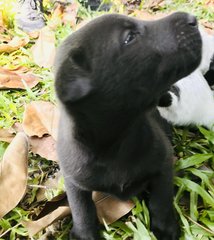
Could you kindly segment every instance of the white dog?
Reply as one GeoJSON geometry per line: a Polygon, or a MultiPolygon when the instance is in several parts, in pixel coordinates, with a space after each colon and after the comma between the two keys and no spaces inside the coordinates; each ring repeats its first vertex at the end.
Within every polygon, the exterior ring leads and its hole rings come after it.
{"type": "Polygon", "coordinates": [[[202,29],[200,29],[202,40],[202,60],[200,66],[191,74],[177,82],[172,87],[165,96],[165,101],[163,100],[158,109],[162,117],[174,125],[182,126],[187,125],[202,125],[210,129],[214,130],[214,93],[208,83],[214,82],[214,36],[207,33],[202,29]]]}

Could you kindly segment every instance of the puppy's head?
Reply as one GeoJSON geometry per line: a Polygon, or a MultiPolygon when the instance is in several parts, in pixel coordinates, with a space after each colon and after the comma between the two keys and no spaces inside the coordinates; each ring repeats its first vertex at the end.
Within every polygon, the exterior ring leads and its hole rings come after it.
{"type": "Polygon", "coordinates": [[[137,104],[135,98],[142,104],[149,105],[157,99],[162,92],[163,92],[176,81],[192,72],[200,64],[201,54],[201,38],[197,26],[197,20],[192,16],[185,13],[175,13],[165,18],[155,21],[142,21],[122,15],[112,14],[99,17],[72,34],[64,41],[58,51],[55,67],[55,83],[57,95],[61,102],[69,104],[82,101],[86,98],[99,96],[104,96],[107,102],[127,98],[129,103],[137,104]]]}

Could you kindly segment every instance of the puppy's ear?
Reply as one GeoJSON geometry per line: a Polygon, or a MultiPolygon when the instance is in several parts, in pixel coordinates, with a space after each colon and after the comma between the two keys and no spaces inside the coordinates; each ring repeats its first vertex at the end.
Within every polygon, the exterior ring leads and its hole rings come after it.
{"type": "Polygon", "coordinates": [[[91,68],[90,63],[88,60],[86,52],[82,48],[78,48],[72,50],[67,57],[63,57],[63,61],[60,61],[59,65],[56,72],[55,82],[55,86],[57,94],[60,100],[65,103],[70,103],[78,101],[87,96],[92,90],[92,83],[90,78],[90,74],[91,68]]]}

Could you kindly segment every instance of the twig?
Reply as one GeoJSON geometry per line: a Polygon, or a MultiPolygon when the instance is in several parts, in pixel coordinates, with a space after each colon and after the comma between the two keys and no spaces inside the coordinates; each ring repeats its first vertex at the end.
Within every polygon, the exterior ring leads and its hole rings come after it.
{"type": "Polygon", "coordinates": [[[214,232],[211,230],[207,228],[195,221],[190,217],[188,215],[184,214],[188,219],[196,225],[208,232],[214,235],[214,232]]]}
{"type": "Polygon", "coordinates": [[[28,186],[34,188],[39,188],[48,189],[48,187],[46,186],[33,184],[29,184],[28,186]]]}
{"type": "Polygon", "coordinates": [[[0,239],[2,237],[13,229],[19,226],[20,225],[22,224],[20,223],[19,223],[14,226],[8,229],[0,235],[0,239]]]}

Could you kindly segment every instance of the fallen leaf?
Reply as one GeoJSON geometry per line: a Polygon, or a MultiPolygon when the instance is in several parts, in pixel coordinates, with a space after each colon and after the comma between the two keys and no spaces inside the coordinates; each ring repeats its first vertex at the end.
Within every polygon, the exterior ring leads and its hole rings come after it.
{"type": "Polygon", "coordinates": [[[17,122],[15,122],[11,128],[12,128],[12,131],[17,133],[20,132],[24,132],[23,128],[21,123],[17,122]]]}
{"type": "Polygon", "coordinates": [[[55,2],[53,12],[52,10],[51,18],[50,18],[48,26],[53,30],[57,28],[58,25],[61,25],[62,21],[62,17],[64,9],[63,5],[59,2],[55,2]]]}
{"type": "Polygon", "coordinates": [[[40,33],[38,29],[34,30],[36,31],[29,32],[27,33],[30,38],[33,39],[37,39],[38,38],[40,33]]]}
{"type": "Polygon", "coordinates": [[[6,32],[3,27],[2,29],[0,25],[0,34],[1,32],[0,37],[0,42],[5,43],[11,41],[12,38],[11,37],[9,34],[4,34],[2,33],[6,32]]]}
{"type": "Polygon", "coordinates": [[[147,9],[153,9],[151,10],[156,11],[158,10],[162,7],[164,6],[165,2],[164,0],[147,0],[145,4],[142,6],[147,9]]]}
{"type": "Polygon", "coordinates": [[[208,7],[214,7],[214,0],[206,0],[204,4],[208,7]]]}
{"type": "Polygon", "coordinates": [[[134,207],[134,203],[131,201],[122,201],[117,198],[110,195],[99,192],[93,192],[93,199],[95,203],[99,220],[102,223],[106,222],[104,223],[110,224],[116,221],[120,218],[128,213],[134,207]]]}
{"type": "Polygon", "coordinates": [[[47,26],[43,28],[40,31],[39,37],[34,46],[31,48],[32,52],[33,58],[36,64],[41,67],[46,67],[48,68],[52,66],[53,64],[56,50],[55,43],[55,35],[53,31],[47,26]]]}
{"type": "Polygon", "coordinates": [[[18,132],[23,132],[23,129],[21,123],[17,122],[15,123],[14,123],[12,127],[8,129],[6,129],[0,128],[0,141],[6,142],[10,143],[14,138],[18,132]]]}
{"type": "Polygon", "coordinates": [[[4,129],[0,128],[0,141],[2,141],[10,143],[13,139],[15,135],[14,134],[10,129],[4,129]]]}
{"type": "Polygon", "coordinates": [[[77,14],[79,9],[79,5],[77,2],[67,3],[59,2],[55,2],[55,6],[50,20],[49,23],[49,27],[52,29],[54,29],[59,25],[63,23],[64,25],[68,24],[72,27],[74,27],[76,26],[77,18],[77,14]]]}
{"type": "Polygon", "coordinates": [[[138,10],[133,11],[131,15],[132,16],[142,20],[154,20],[154,15],[153,15],[150,13],[146,11],[140,10],[136,9],[138,10]]]}
{"type": "Polygon", "coordinates": [[[13,67],[9,69],[6,69],[13,72],[20,73],[21,74],[26,73],[30,71],[29,68],[25,67],[27,66],[22,66],[18,65],[20,66],[14,66],[13,64],[13,67]]]}
{"type": "Polygon", "coordinates": [[[15,36],[12,40],[7,43],[1,43],[0,46],[0,53],[5,52],[9,53],[15,51],[24,46],[28,44],[29,40],[29,37],[25,36],[27,37],[19,37],[15,36]]]}
{"type": "MultiPolygon", "coordinates": [[[[51,224],[60,219],[61,219],[70,214],[70,209],[68,206],[67,198],[65,194],[61,194],[45,204],[45,206],[39,215],[37,220],[33,221],[23,222],[23,224],[28,230],[30,236],[34,235],[51,224]]],[[[99,192],[93,192],[93,199],[95,203],[97,210],[97,214],[99,219],[102,224],[105,221],[108,225],[116,221],[120,218],[128,213],[134,207],[134,203],[131,201],[122,201],[116,198],[106,194],[99,192]]]]}
{"type": "Polygon", "coordinates": [[[51,15],[53,17],[51,18],[56,18],[57,17],[62,18],[63,13],[65,5],[60,2],[55,2],[54,7],[54,9],[51,15]]]}
{"type": "Polygon", "coordinates": [[[200,22],[200,24],[202,24],[207,33],[213,35],[214,33],[214,23],[209,22],[205,19],[201,19],[200,22]]]}
{"type": "Polygon", "coordinates": [[[155,14],[152,14],[146,11],[139,10],[135,10],[135,12],[134,10],[130,16],[132,16],[142,20],[148,20],[148,21],[152,20],[156,20],[164,17],[168,15],[169,15],[169,13],[165,13],[159,12],[155,14]]]}
{"type": "Polygon", "coordinates": [[[0,27],[1,29],[4,25],[3,16],[2,10],[0,10],[0,27]]]}
{"type": "Polygon", "coordinates": [[[26,89],[25,84],[30,88],[32,88],[37,85],[39,81],[37,77],[34,75],[30,73],[24,74],[26,73],[18,73],[20,72],[20,68],[17,72],[14,70],[10,70],[2,68],[0,68],[0,89],[26,89]]]}
{"type": "Polygon", "coordinates": [[[43,136],[42,138],[34,137],[30,137],[30,141],[31,149],[32,152],[39,155],[44,158],[48,160],[57,161],[56,145],[56,141],[54,140],[52,136],[43,136]]]}
{"type": "Polygon", "coordinates": [[[50,225],[54,222],[67,216],[70,214],[70,208],[67,206],[61,206],[49,214],[38,220],[34,221],[27,221],[29,222],[22,221],[22,224],[27,228],[28,232],[31,237],[46,227],[50,225]]]}
{"type": "Polygon", "coordinates": [[[28,140],[27,136],[23,133],[18,133],[10,144],[6,150],[4,154],[3,159],[0,164],[0,191],[1,195],[0,200],[0,218],[1,218],[15,207],[20,201],[24,195],[27,187],[28,167],[27,161],[28,157],[28,140]]]}
{"type": "Polygon", "coordinates": [[[77,19],[77,15],[79,7],[79,4],[76,2],[74,2],[66,6],[63,12],[62,18],[62,22],[65,24],[70,24],[71,27],[74,27],[76,24],[77,19]]]}
{"type": "Polygon", "coordinates": [[[50,102],[40,101],[34,101],[27,105],[26,105],[23,118],[23,123],[22,123],[24,131],[28,136],[34,136],[41,137],[47,134],[51,135],[55,141],[57,138],[57,132],[59,117],[59,112],[55,105],[50,102]]]}

